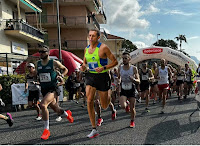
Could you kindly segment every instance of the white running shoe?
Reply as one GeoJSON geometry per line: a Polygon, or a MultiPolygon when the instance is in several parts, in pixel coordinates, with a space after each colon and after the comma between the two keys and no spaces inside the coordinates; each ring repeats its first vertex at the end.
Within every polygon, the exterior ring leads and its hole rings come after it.
{"type": "Polygon", "coordinates": [[[42,119],[42,118],[43,117],[39,116],[35,118],[37,119],[36,120],[38,121],[42,119]]]}
{"type": "Polygon", "coordinates": [[[61,115],[60,117],[59,115],[56,119],[57,122],[60,122],[62,119],[61,115]]]}
{"type": "Polygon", "coordinates": [[[89,138],[93,138],[99,135],[99,134],[98,130],[94,129],[93,129],[89,135],[86,136],[89,138]]]}

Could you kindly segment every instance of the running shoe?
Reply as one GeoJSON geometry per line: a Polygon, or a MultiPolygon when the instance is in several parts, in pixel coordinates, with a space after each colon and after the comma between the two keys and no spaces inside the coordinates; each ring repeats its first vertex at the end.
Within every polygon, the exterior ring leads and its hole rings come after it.
{"type": "Polygon", "coordinates": [[[46,128],[43,132],[43,135],[42,133],[41,139],[46,140],[48,139],[50,135],[50,131],[47,129],[46,128]]]}
{"type": "Polygon", "coordinates": [[[149,108],[145,108],[145,110],[146,112],[150,112],[149,108]]]}
{"type": "Polygon", "coordinates": [[[116,108],[112,114],[112,120],[115,120],[116,118],[116,112],[117,114],[116,108]]]}
{"type": "Polygon", "coordinates": [[[130,127],[133,128],[135,128],[135,124],[134,121],[131,121],[130,123],[130,127]]]}
{"type": "Polygon", "coordinates": [[[59,115],[56,119],[57,122],[60,122],[62,119],[61,115],[60,117],[59,115]]]}
{"type": "Polygon", "coordinates": [[[156,104],[156,100],[154,98],[153,100],[153,104],[156,104]]]}
{"type": "Polygon", "coordinates": [[[160,113],[160,114],[164,114],[165,113],[163,108],[160,113]]]}
{"type": "Polygon", "coordinates": [[[99,118],[97,122],[97,126],[101,126],[102,122],[103,124],[103,119],[101,118],[99,118]]]}
{"type": "Polygon", "coordinates": [[[6,121],[8,124],[10,128],[13,124],[13,120],[12,117],[10,113],[7,113],[6,115],[8,118],[6,121]]]}
{"type": "Polygon", "coordinates": [[[74,120],[72,116],[72,112],[69,110],[66,111],[68,115],[67,118],[71,124],[72,123],[73,123],[74,120]]]}
{"type": "Polygon", "coordinates": [[[88,135],[86,136],[89,138],[93,138],[99,135],[99,134],[98,130],[94,129],[93,129],[91,133],[88,135]]]}
{"type": "Polygon", "coordinates": [[[42,119],[42,117],[41,116],[37,116],[35,119],[38,121],[42,119]]]}
{"type": "Polygon", "coordinates": [[[125,109],[126,111],[126,113],[130,113],[130,105],[128,104],[125,109]]]}

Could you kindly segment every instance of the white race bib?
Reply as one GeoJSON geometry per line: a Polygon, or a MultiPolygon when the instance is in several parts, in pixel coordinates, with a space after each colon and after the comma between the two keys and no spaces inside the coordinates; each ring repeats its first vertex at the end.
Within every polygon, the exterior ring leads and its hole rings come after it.
{"type": "Polygon", "coordinates": [[[40,80],[40,82],[51,82],[51,78],[50,73],[41,73],[39,74],[40,80]]]}
{"type": "Polygon", "coordinates": [[[177,80],[184,80],[184,76],[177,76],[177,80]]]}
{"type": "Polygon", "coordinates": [[[132,88],[132,83],[123,83],[122,81],[122,89],[127,90],[131,90],[132,88]]]}
{"type": "Polygon", "coordinates": [[[142,80],[148,80],[148,75],[142,75],[142,80]]]}

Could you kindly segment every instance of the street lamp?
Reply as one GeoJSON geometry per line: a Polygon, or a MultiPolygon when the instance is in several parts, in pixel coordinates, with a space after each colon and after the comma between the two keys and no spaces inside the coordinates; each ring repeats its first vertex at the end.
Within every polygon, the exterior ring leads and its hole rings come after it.
{"type": "Polygon", "coordinates": [[[157,44],[158,42],[158,35],[159,35],[161,34],[157,34],[157,44]]]}

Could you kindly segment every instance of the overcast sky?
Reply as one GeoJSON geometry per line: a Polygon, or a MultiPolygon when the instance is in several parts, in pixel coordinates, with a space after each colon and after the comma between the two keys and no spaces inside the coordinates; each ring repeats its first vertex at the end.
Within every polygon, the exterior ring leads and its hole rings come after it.
{"type": "Polygon", "coordinates": [[[181,34],[185,34],[188,42],[187,44],[183,43],[183,48],[190,56],[196,56],[200,60],[200,13],[200,0],[102,0],[107,18],[107,24],[100,26],[103,28],[109,33],[128,39],[138,46],[139,48],[144,47],[150,46],[157,41],[157,35],[159,39],[170,39],[176,41],[174,38],[181,34]]]}

